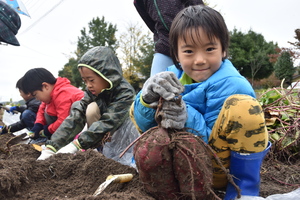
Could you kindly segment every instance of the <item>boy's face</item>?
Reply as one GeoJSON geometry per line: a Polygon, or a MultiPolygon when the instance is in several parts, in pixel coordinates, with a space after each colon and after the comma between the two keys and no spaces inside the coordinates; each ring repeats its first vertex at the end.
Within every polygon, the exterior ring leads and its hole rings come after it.
{"type": "Polygon", "coordinates": [[[90,69],[86,67],[82,67],[78,69],[84,82],[87,88],[93,95],[98,96],[103,90],[104,89],[109,88],[109,83],[104,79],[100,76],[90,69]]]}
{"type": "Polygon", "coordinates": [[[222,58],[225,56],[225,52],[222,52],[222,47],[219,39],[213,37],[213,41],[210,41],[205,32],[200,27],[197,34],[195,30],[191,30],[187,31],[186,41],[181,37],[178,41],[178,57],[177,59],[181,66],[184,72],[195,81],[200,82],[207,80],[211,76],[219,69],[222,62],[222,58]]]}
{"type": "Polygon", "coordinates": [[[53,89],[54,86],[48,83],[44,82],[42,84],[43,88],[42,86],[42,92],[41,90],[37,90],[33,92],[32,91],[32,96],[41,101],[46,103],[50,103],[51,99],[51,93],[53,89]]]}
{"type": "Polygon", "coordinates": [[[20,96],[26,101],[30,100],[30,99],[34,97],[29,93],[30,94],[25,94],[23,91],[19,89],[20,96]]]}

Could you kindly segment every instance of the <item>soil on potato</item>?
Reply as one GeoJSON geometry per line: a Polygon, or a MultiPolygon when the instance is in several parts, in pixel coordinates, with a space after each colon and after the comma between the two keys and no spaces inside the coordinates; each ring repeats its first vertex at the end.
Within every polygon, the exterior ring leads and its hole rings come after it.
{"type": "MultiPolygon", "coordinates": [[[[19,199],[36,200],[91,200],[102,199],[143,200],[153,200],[154,198],[145,192],[135,169],[106,158],[100,153],[93,150],[88,150],[84,152],[79,152],[73,155],[69,154],[61,154],[55,155],[44,161],[35,161],[40,153],[30,145],[26,144],[17,144],[7,149],[6,142],[13,136],[9,134],[0,135],[0,199],[13,200],[19,199]],[[101,183],[103,183],[108,175],[115,174],[123,174],[126,173],[131,173],[135,176],[129,183],[111,183],[99,196],[93,196],[93,194],[101,183]]],[[[261,196],[266,197],[273,194],[284,193],[290,192],[300,187],[300,160],[295,163],[284,163],[270,159],[266,159],[263,163],[261,171],[261,196]]]]}

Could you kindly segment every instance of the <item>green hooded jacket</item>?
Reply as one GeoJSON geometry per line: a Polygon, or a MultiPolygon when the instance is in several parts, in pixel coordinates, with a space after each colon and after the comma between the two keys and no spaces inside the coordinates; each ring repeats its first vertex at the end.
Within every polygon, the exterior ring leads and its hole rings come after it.
{"type": "Polygon", "coordinates": [[[103,91],[97,96],[86,90],[85,95],[80,101],[74,102],[70,110],[70,114],[52,136],[50,140],[46,141],[46,145],[52,145],[57,151],[72,141],[76,135],[82,131],[86,123],[86,110],[88,105],[92,102],[96,102],[99,107],[101,116],[100,120],[94,123],[85,131],[80,134],[78,141],[83,149],[95,148],[100,146],[105,135],[105,134],[110,132],[111,134],[119,128],[129,116],[129,109],[135,97],[135,91],[128,81],[124,78],[121,66],[118,59],[111,49],[112,48],[99,46],[100,47],[95,47],[86,52],[79,61],[78,67],[83,66],[87,67],[108,81],[110,85],[110,88],[103,91]]]}

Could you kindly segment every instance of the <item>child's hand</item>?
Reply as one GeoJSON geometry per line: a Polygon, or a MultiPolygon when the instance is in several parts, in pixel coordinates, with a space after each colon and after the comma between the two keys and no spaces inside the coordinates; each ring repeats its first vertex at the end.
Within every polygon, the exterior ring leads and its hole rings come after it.
{"type": "Polygon", "coordinates": [[[58,149],[57,153],[75,153],[80,150],[82,149],[77,139],[71,142],[70,143],[59,150],[58,149]]]}
{"type": "Polygon", "coordinates": [[[43,131],[43,125],[40,123],[35,123],[32,129],[27,133],[30,138],[32,139],[36,139],[40,137],[39,131],[40,132],[42,129],[43,131]]]}
{"type": "Polygon", "coordinates": [[[14,106],[10,107],[10,108],[8,112],[13,114],[18,113],[17,108],[17,106],[14,106]]]}
{"type": "Polygon", "coordinates": [[[47,147],[41,151],[41,155],[36,159],[39,160],[43,160],[47,159],[53,155],[55,154],[55,148],[51,146],[47,145],[47,147]]]}
{"type": "Polygon", "coordinates": [[[157,115],[161,117],[161,126],[164,128],[170,128],[179,129],[183,129],[186,121],[187,119],[186,105],[184,101],[180,98],[175,101],[164,101],[163,104],[161,111],[157,115]]]}
{"type": "Polygon", "coordinates": [[[142,97],[145,103],[150,104],[154,103],[155,102],[157,106],[157,102],[161,96],[164,100],[170,100],[184,91],[184,87],[179,81],[174,73],[166,71],[167,72],[161,72],[149,78],[145,83],[143,87],[142,93],[142,97]]]}
{"type": "Polygon", "coordinates": [[[4,125],[2,126],[0,126],[0,135],[3,134],[10,132],[10,128],[12,127],[4,125]]]}

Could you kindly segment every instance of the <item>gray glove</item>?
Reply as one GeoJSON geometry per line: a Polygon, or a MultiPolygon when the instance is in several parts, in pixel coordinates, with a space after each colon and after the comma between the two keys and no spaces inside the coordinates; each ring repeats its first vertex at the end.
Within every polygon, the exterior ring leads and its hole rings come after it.
{"type": "Polygon", "coordinates": [[[151,108],[157,106],[157,103],[160,97],[161,97],[166,100],[170,100],[177,96],[184,91],[184,87],[173,72],[165,71],[166,72],[161,72],[156,74],[148,79],[145,83],[142,90],[142,97],[145,103],[150,104],[151,108]]]}
{"type": "Polygon", "coordinates": [[[161,117],[161,126],[164,128],[170,128],[179,129],[183,129],[186,121],[187,119],[186,105],[184,101],[180,98],[181,99],[177,99],[177,102],[173,101],[164,101],[163,104],[161,111],[159,111],[158,116],[161,117]]]}

